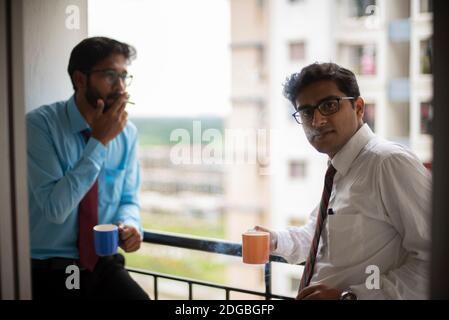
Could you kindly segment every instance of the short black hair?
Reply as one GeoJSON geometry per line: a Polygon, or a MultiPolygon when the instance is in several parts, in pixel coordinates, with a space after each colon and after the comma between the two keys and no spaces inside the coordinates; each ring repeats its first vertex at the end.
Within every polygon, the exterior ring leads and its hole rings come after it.
{"type": "Polygon", "coordinates": [[[122,54],[127,59],[128,63],[136,57],[136,51],[134,47],[125,43],[106,37],[91,37],[83,40],[73,48],[70,57],[68,67],[68,71],[74,90],[77,91],[73,79],[73,75],[76,70],[83,72],[89,71],[94,66],[98,63],[107,58],[112,54],[122,54]]]}
{"type": "Polygon", "coordinates": [[[318,63],[316,62],[303,68],[300,73],[293,73],[289,78],[288,76],[283,86],[283,94],[293,105],[296,109],[296,99],[301,91],[306,87],[316,82],[326,80],[330,80],[335,82],[340,91],[349,96],[356,98],[360,96],[359,87],[355,76],[353,72],[334,63],[318,63]]]}

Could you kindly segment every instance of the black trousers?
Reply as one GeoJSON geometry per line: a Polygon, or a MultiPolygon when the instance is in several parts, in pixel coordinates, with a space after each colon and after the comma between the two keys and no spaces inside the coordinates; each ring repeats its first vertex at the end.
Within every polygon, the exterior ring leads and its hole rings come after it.
{"type": "Polygon", "coordinates": [[[74,283],[73,279],[74,271],[66,273],[66,266],[70,265],[70,262],[61,262],[62,259],[53,259],[41,261],[32,260],[32,287],[33,299],[39,300],[58,299],[103,299],[138,300],[148,300],[150,299],[146,292],[134,281],[124,267],[124,257],[119,254],[109,257],[101,257],[98,262],[93,272],[81,268],[79,274],[79,289],[72,288],[74,283]]]}

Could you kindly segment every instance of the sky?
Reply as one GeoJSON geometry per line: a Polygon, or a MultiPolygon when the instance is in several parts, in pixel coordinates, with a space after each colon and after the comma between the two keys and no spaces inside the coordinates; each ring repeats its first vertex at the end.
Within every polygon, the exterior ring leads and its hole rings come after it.
{"type": "Polygon", "coordinates": [[[137,49],[137,58],[127,69],[134,76],[133,83],[129,88],[130,100],[137,104],[127,107],[130,116],[177,116],[186,117],[209,116],[225,116],[230,110],[230,21],[229,2],[224,0],[90,0],[88,10],[88,36],[104,35],[131,44],[137,49]]]}

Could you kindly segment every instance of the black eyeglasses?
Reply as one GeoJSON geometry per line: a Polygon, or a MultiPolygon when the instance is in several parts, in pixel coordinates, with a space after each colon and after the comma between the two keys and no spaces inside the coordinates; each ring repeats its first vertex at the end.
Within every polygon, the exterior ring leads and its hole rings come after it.
{"type": "Polygon", "coordinates": [[[133,76],[126,73],[120,73],[112,69],[102,69],[100,70],[94,70],[84,72],[87,74],[98,73],[102,73],[104,77],[108,84],[112,85],[114,84],[120,79],[123,81],[126,87],[130,86],[131,82],[132,82],[133,76]]]}
{"type": "Polygon", "coordinates": [[[354,97],[336,97],[334,98],[330,98],[323,101],[316,105],[312,105],[300,106],[292,115],[295,119],[298,124],[305,124],[309,123],[313,120],[315,109],[319,109],[318,110],[322,116],[328,116],[333,114],[339,111],[340,105],[340,100],[354,100],[354,97]]]}

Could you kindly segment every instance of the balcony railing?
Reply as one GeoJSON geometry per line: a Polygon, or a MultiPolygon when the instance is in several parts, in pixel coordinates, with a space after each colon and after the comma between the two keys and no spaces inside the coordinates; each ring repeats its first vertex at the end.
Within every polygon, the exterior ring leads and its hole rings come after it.
{"type": "MultiPolygon", "coordinates": [[[[291,300],[293,298],[272,293],[271,278],[272,262],[287,263],[283,258],[276,256],[270,256],[269,262],[264,266],[265,291],[263,292],[221,285],[213,283],[181,277],[128,267],[128,271],[153,277],[154,281],[154,289],[153,296],[156,301],[159,297],[158,288],[158,279],[161,278],[180,282],[187,283],[189,291],[188,296],[188,300],[193,300],[193,286],[202,286],[224,290],[226,299],[229,300],[231,292],[238,292],[263,297],[267,300],[272,299],[282,299],[291,300]]],[[[163,245],[206,252],[241,257],[242,255],[242,248],[241,244],[232,242],[193,237],[170,233],[149,231],[145,231],[143,241],[145,243],[163,245]]]]}

